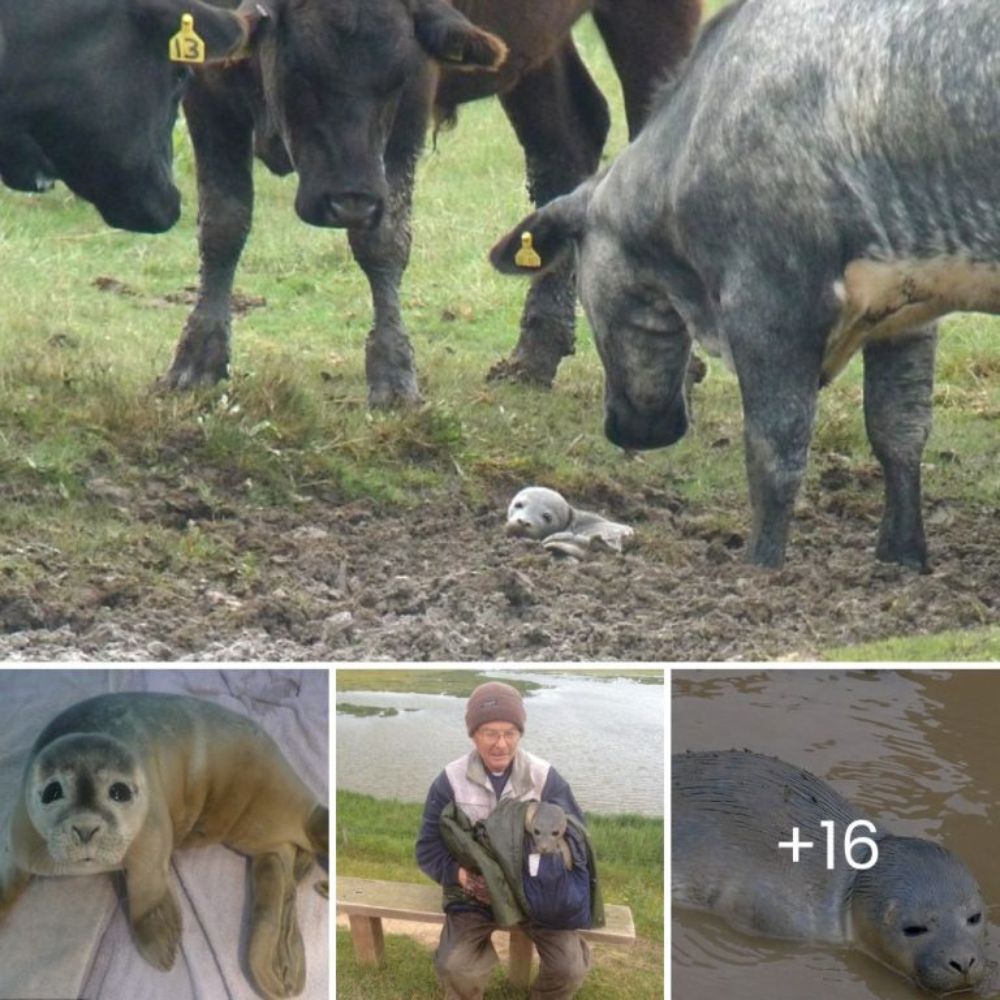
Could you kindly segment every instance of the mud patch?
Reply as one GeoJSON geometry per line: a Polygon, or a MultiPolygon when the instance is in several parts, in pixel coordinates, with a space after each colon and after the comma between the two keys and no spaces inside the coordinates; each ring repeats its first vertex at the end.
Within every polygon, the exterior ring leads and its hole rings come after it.
{"type": "Polygon", "coordinates": [[[143,553],[119,553],[114,563],[88,571],[84,585],[47,547],[22,545],[15,552],[47,572],[31,590],[0,589],[0,656],[14,660],[569,660],[742,660],[813,657],[835,646],[1000,622],[1000,510],[938,501],[925,510],[934,568],[926,577],[873,561],[873,548],[881,503],[879,482],[831,477],[806,493],[795,520],[787,567],[775,573],[754,569],[740,562],[745,541],[741,511],[690,509],[676,497],[654,492],[573,499],[609,512],[637,527],[638,548],[622,557],[606,553],[581,563],[554,559],[536,542],[504,536],[506,493],[479,507],[437,501],[409,511],[385,511],[365,502],[334,505],[313,501],[295,510],[200,509],[186,493],[136,497],[121,492],[101,499],[140,522],[153,516],[170,530],[207,532],[221,556],[211,573],[172,574],[159,587],[128,570],[143,564],[143,553]],[[237,554],[253,553],[256,570],[249,580],[234,568],[237,554]]]}
{"type": "MultiPolygon", "coordinates": [[[[162,308],[172,305],[184,305],[192,307],[196,304],[198,288],[194,286],[185,286],[181,291],[167,293],[162,296],[144,295],[125,282],[111,276],[99,276],[91,282],[98,290],[128,298],[136,299],[141,305],[154,308],[162,308]]],[[[266,300],[263,296],[249,295],[234,291],[230,298],[231,311],[237,316],[243,315],[253,309],[266,306],[266,300]]]]}

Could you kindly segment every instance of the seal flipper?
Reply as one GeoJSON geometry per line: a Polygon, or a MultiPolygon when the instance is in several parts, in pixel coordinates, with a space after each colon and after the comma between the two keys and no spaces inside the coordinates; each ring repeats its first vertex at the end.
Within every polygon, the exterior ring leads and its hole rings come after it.
{"type": "MultiPolygon", "coordinates": [[[[172,892],[168,888],[161,899],[153,906],[137,917],[130,914],[132,928],[138,950],[151,965],[163,971],[167,971],[173,967],[181,935],[181,912],[172,892]]],[[[130,912],[132,907],[130,892],[130,912]]]]}
{"type": "Polygon", "coordinates": [[[542,543],[543,548],[553,556],[577,560],[584,560],[590,556],[591,540],[588,536],[568,531],[561,531],[548,536],[542,543]]]}
{"type": "Polygon", "coordinates": [[[168,883],[170,857],[173,845],[170,820],[161,801],[155,799],[145,828],[146,836],[135,838],[125,860],[125,870],[129,919],[137,947],[145,959],[156,968],[166,971],[173,967],[180,941],[182,924],[181,911],[168,883]]]}
{"type": "Polygon", "coordinates": [[[277,850],[255,855],[251,868],[253,891],[249,964],[256,985],[268,997],[286,998],[300,994],[305,986],[305,952],[295,910],[296,862],[300,860],[293,845],[284,845],[277,850]]]}
{"type": "Polygon", "coordinates": [[[329,811],[327,807],[317,805],[313,810],[306,823],[305,831],[314,851],[318,854],[329,857],[329,811]]]}

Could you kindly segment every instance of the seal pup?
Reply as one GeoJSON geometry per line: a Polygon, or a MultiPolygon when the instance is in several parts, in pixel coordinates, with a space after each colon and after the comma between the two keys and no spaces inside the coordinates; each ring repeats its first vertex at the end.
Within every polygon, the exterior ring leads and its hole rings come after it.
{"type": "MultiPolygon", "coordinates": [[[[893,836],[881,826],[873,834],[865,827],[851,836],[868,836],[877,844],[877,864],[864,871],[847,866],[843,851],[845,829],[863,815],[822,780],[779,759],[744,751],[682,753],[672,757],[672,896],[676,903],[713,912],[740,931],[777,937],[857,946],[936,994],[972,988],[984,978],[985,906],[975,879],[959,858],[927,839],[893,836]],[[790,841],[797,826],[802,840],[816,844],[792,862],[790,849],[778,849],[778,843],[790,841]],[[826,819],[834,822],[835,868],[826,870],[826,819]]],[[[870,860],[870,849],[861,844],[852,852],[858,864],[870,860]]]]}
{"type": "Polygon", "coordinates": [[[305,984],[305,953],[295,914],[295,890],[318,854],[328,855],[328,811],[296,775],[272,739],[251,720],[207,701],[169,694],[124,693],[97,696],[67,708],[45,728],[32,747],[9,828],[7,857],[0,875],[0,920],[34,875],[76,875],[124,870],[128,915],[136,946],[149,963],[162,970],[172,968],[181,936],[181,912],[167,880],[172,849],[220,842],[251,858],[252,896],[249,965],[256,986],[268,997],[290,997],[301,992],[305,984]]]}
{"type": "Polygon", "coordinates": [[[566,871],[571,870],[573,866],[571,850],[565,839],[567,820],[565,812],[558,804],[547,802],[531,801],[525,812],[525,829],[531,838],[536,852],[540,854],[561,854],[566,871]]]}
{"type": "Polygon", "coordinates": [[[506,529],[507,534],[541,540],[545,549],[556,555],[563,555],[578,559],[586,558],[593,550],[604,548],[621,553],[634,542],[634,532],[631,527],[611,521],[596,513],[574,509],[557,491],[543,487],[532,486],[523,489],[516,494],[508,507],[506,529]]]}

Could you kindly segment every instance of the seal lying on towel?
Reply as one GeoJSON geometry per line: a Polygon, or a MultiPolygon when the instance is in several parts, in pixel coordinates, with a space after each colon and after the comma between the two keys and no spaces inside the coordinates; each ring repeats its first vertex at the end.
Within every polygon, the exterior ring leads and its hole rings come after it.
{"type": "Polygon", "coordinates": [[[632,528],[609,520],[598,514],[574,509],[558,492],[544,487],[531,486],[519,491],[508,506],[506,532],[511,535],[541,540],[544,548],[555,555],[581,559],[586,558],[593,550],[606,549],[620,553],[634,544],[634,532],[632,528]]]}
{"type": "Polygon", "coordinates": [[[207,701],[168,694],[122,693],[97,696],[67,708],[44,729],[31,750],[10,825],[6,860],[0,873],[0,920],[34,875],[80,875],[125,870],[129,919],[137,948],[148,962],[163,971],[172,967],[181,938],[181,913],[168,880],[172,849],[220,842],[250,857],[253,892],[249,946],[249,968],[259,991],[269,998],[300,994],[305,984],[305,952],[295,913],[295,884],[307,874],[316,853],[328,855],[328,811],[297,776],[276,745],[253,721],[207,701]]]}

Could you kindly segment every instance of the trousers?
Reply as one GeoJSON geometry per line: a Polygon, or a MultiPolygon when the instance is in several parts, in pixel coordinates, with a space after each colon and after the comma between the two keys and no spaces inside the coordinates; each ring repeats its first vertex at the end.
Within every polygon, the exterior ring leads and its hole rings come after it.
{"type": "MultiPolygon", "coordinates": [[[[488,914],[471,911],[461,911],[446,914],[446,919],[434,960],[436,972],[445,990],[445,1000],[482,1000],[484,989],[498,957],[491,941],[491,933],[498,928],[488,914]]],[[[531,987],[530,1000],[571,1000],[584,981],[590,965],[589,947],[577,931],[544,929],[527,924],[521,927],[534,943],[540,957],[540,970],[531,987]]]]}

